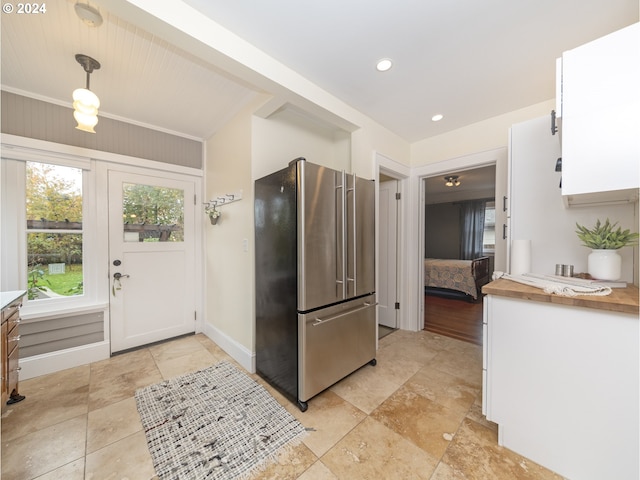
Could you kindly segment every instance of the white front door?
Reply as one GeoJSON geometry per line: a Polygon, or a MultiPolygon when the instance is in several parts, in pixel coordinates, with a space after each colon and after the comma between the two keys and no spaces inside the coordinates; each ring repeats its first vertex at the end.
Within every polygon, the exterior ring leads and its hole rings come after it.
{"type": "Polygon", "coordinates": [[[195,331],[195,248],[194,215],[195,182],[184,179],[177,180],[160,172],[143,175],[118,171],[109,171],[109,232],[111,353],[116,352],[195,331]]]}
{"type": "Polygon", "coordinates": [[[395,306],[397,299],[397,237],[398,233],[397,222],[397,203],[396,194],[398,190],[398,180],[390,180],[379,183],[379,257],[380,261],[379,272],[378,315],[378,324],[397,329],[397,310],[395,306]]]}

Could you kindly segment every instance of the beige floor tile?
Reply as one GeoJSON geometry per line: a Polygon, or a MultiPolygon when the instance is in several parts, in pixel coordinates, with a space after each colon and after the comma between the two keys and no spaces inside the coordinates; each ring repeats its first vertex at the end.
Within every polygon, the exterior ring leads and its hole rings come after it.
{"type": "Polygon", "coordinates": [[[468,479],[464,472],[442,462],[440,462],[437,467],[430,480],[464,480],[468,479]]]}
{"type": "Polygon", "coordinates": [[[151,355],[147,349],[137,351],[117,356],[91,365],[91,379],[89,395],[89,412],[133,396],[136,389],[161,382],[163,378],[151,355]]]}
{"type": "Polygon", "coordinates": [[[301,475],[298,478],[298,480],[339,480],[337,476],[332,473],[331,470],[324,465],[321,460],[318,460],[301,475]]]}
{"type": "Polygon", "coordinates": [[[221,348],[204,334],[197,334],[193,337],[204,346],[216,359],[225,360],[231,360],[231,357],[221,348]]]}
{"type": "MultiPolygon", "coordinates": [[[[424,364],[424,356],[420,359],[416,358],[409,353],[405,352],[400,343],[396,343],[384,348],[379,349],[376,356],[377,364],[375,367],[376,373],[382,377],[387,378],[397,383],[402,384],[418,371],[421,369],[424,364]]],[[[438,352],[433,350],[432,355],[435,356],[438,352]]]]}
{"type": "Polygon", "coordinates": [[[21,383],[21,394],[25,395],[25,399],[17,404],[9,405],[2,419],[2,438],[4,442],[62,422],[87,413],[88,409],[89,377],[89,365],[85,367],[80,367],[49,376],[40,377],[43,385],[37,385],[37,381],[26,381],[24,387],[21,383]]]}
{"type": "MultiPolygon", "coordinates": [[[[493,479],[498,480],[561,480],[562,477],[517,454],[497,445],[497,434],[492,430],[469,419],[465,419],[442,459],[442,463],[447,465],[449,469],[442,469],[456,472],[457,478],[463,478],[473,480],[493,479]]],[[[448,477],[435,477],[440,480],[448,477]]]]}
{"type": "Polygon", "coordinates": [[[87,438],[87,453],[92,453],[112,443],[129,436],[134,433],[142,430],[142,425],[134,397],[130,397],[126,399],[93,411],[88,414],[87,438]]]}
{"type": "Polygon", "coordinates": [[[268,462],[251,477],[251,480],[284,480],[288,479],[292,480],[296,479],[312,465],[317,461],[317,457],[303,444],[299,444],[288,448],[286,447],[280,450],[275,461],[268,462]]]}
{"type": "Polygon", "coordinates": [[[474,350],[468,350],[464,348],[459,348],[458,351],[446,350],[441,351],[427,363],[427,366],[460,378],[472,385],[480,388],[482,384],[482,353],[478,353],[474,350]]]}
{"type": "Polygon", "coordinates": [[[493,431],[497,439],[498,424],[487,420],[486,417],[482,413],[482,407],[481,402],[475,402],[471,407],[468,412],[466,418],[486,427],[492,431],[493,431]]]}
{"type": "Polygon", "coordinates": [[[445,451],[456,432],[466,412],[456,412],[419,395],[404,385],[371,414],[371,418],[375,419],[425,451],[435,458],[439,459],[445,451]]]}
{"type": "Polygon", "coordinates": [[[144,432],[140,431],[130,436],[122,439],[86,456],[86,465],[85,480],[111,479],[126,479],[147,480],[154,477],[155,473],[144,432]]]}
{"type": "Polygon", "coordinates": [[[443,346],[438,342],[434,341],[432,337],[418,332],[411,336],[397,342],[392,343],[383,347],[378,349],[378,357],[387,353],[387,357],[393,357],[397,356],[406,359],[410,359],[417,363],[419,366],[423,366],[443,350],[443,346]]]}
{"type": "Polygon", "coordinates": [[[36,478],[35,480],[84,480],[84,472],[85,460],[84,457],[77,460],[36,478]]]}
{"type": "MultiPolygon", "coordinates": [[[[396,331],[380,340],[376,367],[367,365],[309,401],[309,409],[305,413],[257,375],[250,375],[311,431],[298,446],[282,450],[276,461],[255,474],[256,479],[334,480],[430,478],[434,480],[477,479],[561,479],[553,473],[497,444],[497,425],[487,421],[481,412],[481,382],[482,348],[475,345],[428,332],[396,331]]],[[[2,419],[2,478],[47,480],[112,479],[157,480],[133,397],[136,389],[226,360],[238,366],[234,360],[206,336],[198,334],[115,356],[106,360],[21,382],[21,391],[27,398],[24,402],[8,407],[2,419]]]]}
{"type": "Polygon", "coordinates": [[[190,353],[170,358],[156,359],[157,366],[165,380],[168,380],[184,374],[202,370],[219,362],[206,349],[197,342],[200,347],[190,353]]]}
{"type": "Polygon", "coordinates": [[[481,388],[476,385],[456,376],[428,367],[423,367],[404,384],[420,395],[432,401],[456,411],[466,413],[481,392],[481,388]]]}
{"type": "Polygon", "coordinates": [[[334,392],[347,401],[367,414],[371,413],[378,406],[396,390],[398,389],[401,384],[393,379],[385,378],[378,374],[377,367],[367,365],[350,375],[331,387],[330,390],[334,392]]]}
{"type": "Polygon", "coordinates": [[[303,441],[319,458],[325,453],[352,429],[365,418],[366,414],[347,402],[331,390],[327,390],[309,400],[309,409],[305,412],[301,412],[297,406],[290,402],[284,407],[301,422],[310,431],[303,441]]]}
{"type": "Polygon", "coordinates": [[[69,390],[74,390],[89,384],[90,378],[90,364],[63,370],[58,372],[29,379],[20,381],[20,393],[31,398],[46,399],[50,399],[52,395],[57,395],[69,390]]]}
{"type": "Polygon", "coordinates": [[[8,442],[2,435],[2,478],[11,479],[31,479],[49,472],[69,463],[84,457],[87,419],[85,414],[77,417],[12,440],[8,442]]]}
{"type": "Polygon", "coordinates": [[[372,418],[368,417],[339,442],[320,459],[339,479],[429,479],[437,464],[437,459],[372,418]]]}
{"type": "Polygon", "coordinates": [[[193,334],[170,341],[164,342],[150,346],[148,349],[155,361],[165,362],[198,351],[205,350],[204,345],[193,334]]]}

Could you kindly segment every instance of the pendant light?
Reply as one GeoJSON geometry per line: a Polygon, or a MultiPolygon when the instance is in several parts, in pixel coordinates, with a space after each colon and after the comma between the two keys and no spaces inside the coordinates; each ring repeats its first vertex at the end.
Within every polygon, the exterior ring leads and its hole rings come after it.
{"type": "Polygon", "coordinates": [[[94,59],[84,54],[76,54],[75,59],[83,68],[86,73],[86,88],[79,88],[73,91],[73,99],[74,117],[77,123],[76,129],[91,133],[95,133],[94,127],[98,123],[98,119],[97,115],[100,102],[97,96],[89,89],[90,83],[90,74],[95,70],[100,69],[100,63],[94,59]]]}

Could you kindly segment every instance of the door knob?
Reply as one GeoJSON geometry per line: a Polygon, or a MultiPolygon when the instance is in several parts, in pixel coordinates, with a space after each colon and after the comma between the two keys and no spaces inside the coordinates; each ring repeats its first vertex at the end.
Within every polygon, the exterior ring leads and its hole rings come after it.
{"type": "Polygon", "coordinates": [[[115,272],[113,276],[114,279],[119,280],[119,279],[124,277],[129,278],[129,275],[127,274],[122,274],[118,272],[115,272]]]}

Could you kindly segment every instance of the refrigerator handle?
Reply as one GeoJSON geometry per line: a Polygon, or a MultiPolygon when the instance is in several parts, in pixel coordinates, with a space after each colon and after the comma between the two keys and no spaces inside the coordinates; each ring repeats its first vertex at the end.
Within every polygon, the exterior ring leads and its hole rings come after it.
{"type": "MultiPolygon", "coordinates": [[[[347,296],[351,297],[357,292],[356,284],[357,278],[356,271],[356,250],[357,246],[356,229],[356,178],[355,174],[350,175],[352,183],[352,186],[347,188],[347,197],[350,192],[351,196],[351,203],[348,198],[347,199],[347,218],[351,220],[352,229],[347,236],[348,241],[350,241],[350,245],[346,246],[347,252],[347,264],[351,269],[347,268],[346,278],[347,282],[347,296]],[[351,282],[353,290],[351,293],[349,290],[349,282],[351,282]],[[349,207],[351,207],[351,210],[349,214],[349,207]],[[351,272],[351,276],[349,276],[349,272],[351,272]]],[[[347,225],[350,223],[347,221],[347,225]]]]}
{"type": "Polygon", "coordinates": [[[336,296],[343,299],[346,298],[346,284],[345,280],[346,276],[345,247],[345,198],[344,185],[345,179],[344,172],[336,172],[336,187],[335,192],[336,198],[336,246],[336,296]]]}
{"type": "Polygon", "coordinates": [[[311,326],[316,326],[330,321],[335,320],[354,313],[364,310],[368,308],[377,306],[378,302],[373,303],[365,302],[362,305],[355,308],[326,318],[317,317],[316,316],[311,326]]]}

